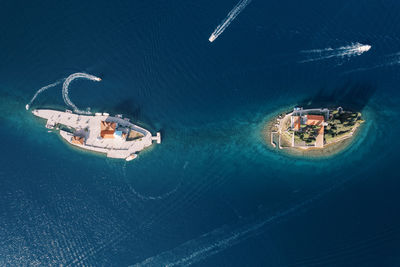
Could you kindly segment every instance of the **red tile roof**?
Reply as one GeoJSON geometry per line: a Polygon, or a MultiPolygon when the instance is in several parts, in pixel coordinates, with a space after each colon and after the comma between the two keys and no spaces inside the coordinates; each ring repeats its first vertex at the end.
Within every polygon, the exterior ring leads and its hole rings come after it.
{"type": "Polygon", "coordinates": [[[307,116],[307,120],[306,124],[309,125],[322,125],[322,124],[324,121],[324,116],[320,115],[305,115],[307,116]]]}
{"type": "Polygon", "coordinates": [[[82,145],[84,144],[85,137],[84,139],[84,137],[74,136],[73,136],[71,140],[71,143],[82,145]]]}
{"type": "Polygon", "coordinates": [[[114,133],[116,128],[116,124],[115,122],[111,122],[101,121],[100,124],[101,129],[100,136],[103,138],[114,138],[114,133]]]}
{"type": "Polygon", "coordinates": [[[300,116],[293,116],[294,126],[293,124],[294,130],[299,130],[300,128],[300,116]]]}

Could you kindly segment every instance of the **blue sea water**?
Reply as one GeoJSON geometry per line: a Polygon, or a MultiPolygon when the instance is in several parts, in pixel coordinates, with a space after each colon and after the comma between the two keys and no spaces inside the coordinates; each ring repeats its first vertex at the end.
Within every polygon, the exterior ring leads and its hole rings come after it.
{"type": "MultiPolygon", "coordinates": [[[[397,0],[281,1],[252,1],[213,43],[208,42],[209,36],[238,1],[233,0],[215,1],[2,1],[0,5],[0,134],[2,152],[0,158],[0,265],[7,266],[305,266],[400,266],[399,167],[399,132],[400,4],[397,0]],[[72,82],[69,97],[79,108],[112,113],[122,113],[153,132],[162,131],[163,142],[141,153],[137,159],[129,163],[83,152],[70,147],[55,133],[48,133],[42,121],[35,118],[24,108],[37,90],[75,72],[84,72],[103,77],[100,83],[82,80],[72,82]],[[326,104],[363,111],[366,121],[351,146],[338,155],[320,159],[290,157],[269,148],[262,133],[266,121],[280,109],[297,105],[322,106],[326,104]],[[372,45],[370,50],[359,55],[348,52],[357,43],[372,45]]],[[[65,108],[59,85],[40,95],[31,107],[65,108]]]]}

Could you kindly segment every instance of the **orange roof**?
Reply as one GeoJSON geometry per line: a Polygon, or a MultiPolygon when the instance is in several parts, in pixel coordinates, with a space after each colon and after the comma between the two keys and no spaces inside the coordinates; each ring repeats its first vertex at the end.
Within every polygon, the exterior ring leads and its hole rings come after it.
{"type": "Polygon", "coordinates": [[[73,136],[71,140],[71,143],[76,144],[83,145],[84,143],[85,138],[84,137],[74,136],[73,136]]]}
{"type": "Polygon", "coordinates": [[[300,116],[293,116],[293,122],[294,122],[293,124],[294,130],[299,130],[300,128],[300,116]]]}
{"type": "Polygon", "coordinates": [[[106,133],[107,134],[103,134],[102,137],[102,138],[109,139],[113,139],[114,138],[114,134],[110,134],[106,133]]]}
{"type": "Polygon", "coordinates": [[[114,130],[115,132],[116,127],[116,123],[114,122],[101,121],[100,123],[101,129],[101,131],[106,130],[114,130]]]}
{"type": "Polygon", "coordinates": [[[100,132],[101,137],[104,138],[114,138],[114,133],[115,131],[108,130],[104,130],[100,132]]]}
{"type": "Polygon", "coordinates": [[[324,116],[320,115],[305,115],[307,116],[307,120],[306,124],[309,125],[322,125],[322,124],[324,121],[324,116]]]}
{"type": "Polygon", "coordinates": [[[104,138],[114,138],[114,133],[116,128],[116,124],[115,122],[111,122],[101,121],[100,124],[101,129],[100,134],[101,137],[104,138]]]}

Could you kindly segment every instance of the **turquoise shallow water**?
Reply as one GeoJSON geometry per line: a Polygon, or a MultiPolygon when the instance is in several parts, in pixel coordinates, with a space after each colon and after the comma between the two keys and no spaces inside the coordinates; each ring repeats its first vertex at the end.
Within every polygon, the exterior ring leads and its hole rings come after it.
{"type": "MultiPolygon", "coordinates": [[[[399,231],[397,166],[399,143],[397,139],[399,107],[397,54],[399,47],[397,22],[400,6],[394,1],[341,1],[333,3],[267,3],[254,0],[213,44],[208,43],[209,35],[235,3],[230,1],[193,3],[184,1],[143,3],[128,2],[66,3],[43,2],[39,4],[7,2],[1,10],[0,29],[2,38],[0,58],[0,113],[2,149],[0,176],[0,264],[5,265],[129,266],[134,264],[152,266],[179,265],[218,266],[386,266],[398,265],[399,231]],[[113,113],[123,113],[153,132],[162,131],[163,143],[143,152],[137,160],[127,163],[69,148],[56,134],[47,132],[43,123],[24,109],[38,88],[81,71],[103,77],[101,84],[83,80],[73,82],[69,97],[78,107],[113,113]],[[333,157],[322,159],[293,158],[270,150],[265,143],[262,130],[269,116],[284,107],[303,103],[314,106],[328,103],[361,110],[367,120],[357,138],[348,149],[333,157]],[[350,46],[356,42],[371,44],[372,50],[359,56],[338,56],[306,63],[300,61],[327,55],[323,50],[315,54],[303,51],[350,46]]],[[[65,108],[59,85],[40,95],[32,106],[65,108]]]]}

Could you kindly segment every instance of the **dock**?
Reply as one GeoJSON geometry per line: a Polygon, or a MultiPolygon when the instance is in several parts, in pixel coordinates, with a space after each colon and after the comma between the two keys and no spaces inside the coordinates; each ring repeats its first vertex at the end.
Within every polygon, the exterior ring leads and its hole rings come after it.
{"type": "Polygon", "coordinates": [[[156,135],[157,136],[153,136],[152,139],[153,140],[157,142],[157,144],[161,144],[161,135],[158,131],[156,135]]]}

